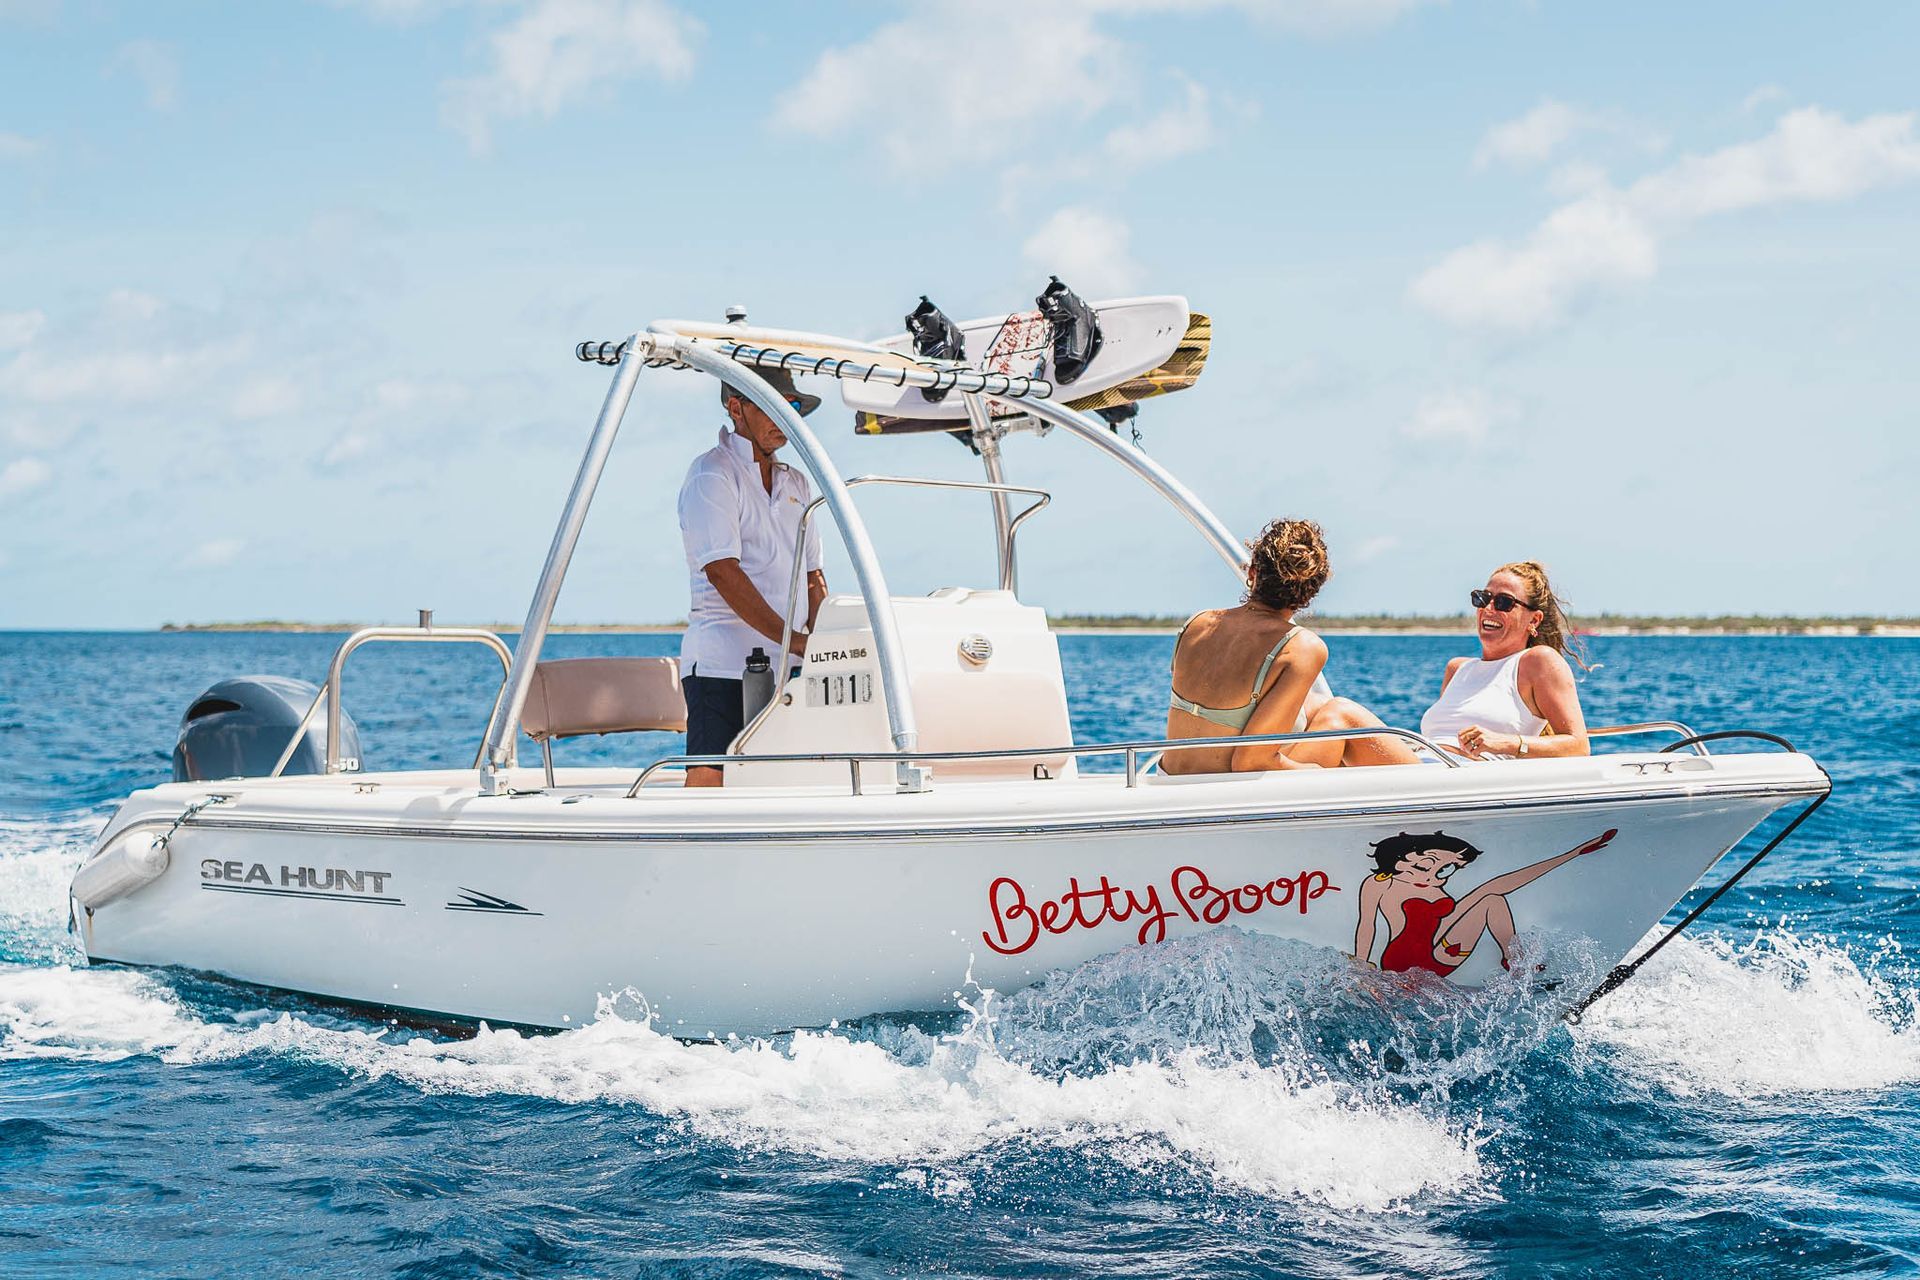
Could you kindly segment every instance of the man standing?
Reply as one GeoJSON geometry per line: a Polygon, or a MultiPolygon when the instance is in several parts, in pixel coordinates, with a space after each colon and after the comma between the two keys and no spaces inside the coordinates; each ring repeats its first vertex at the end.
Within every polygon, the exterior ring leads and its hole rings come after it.
{"type": "MultiPolygon", "coordinates": [[[[744,726],[742,673],[749,654],[756,646],[771,655],[779,647],[800,519],[812,497],[807,479],[798,469],[775,460],[774,453],[789,442],[780,425],[735,388],[723,382],[720,395],[731,425],[721,431],[718,445],[695,459],[679,494],[678,514],[689,571],[691,602],[681,653],[682,682],[687,706],[687,750],[690,755],[722,755],[744,726]]],[[[802,654],[827,587],[822,569],[818,523],[811,521],[804,551],[806,594],[794,603],[790,653],[802,654]]],[[[758,372],[802,417],[814,411],[821,399],[798,391],[787,371],[770,369],[758,372]]],[[[687,768],[686,786],[722,786],[725,772],[720,767],[694,766],[687,768]]],[[[785,663],[775,656],[775,674],[784,677],[785,663]]]]}

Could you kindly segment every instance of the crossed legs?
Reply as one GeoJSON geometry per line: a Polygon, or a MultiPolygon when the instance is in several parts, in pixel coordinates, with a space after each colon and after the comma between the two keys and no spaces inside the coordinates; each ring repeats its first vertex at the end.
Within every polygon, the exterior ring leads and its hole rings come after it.
{"type": "MultiPolygon", "coordinates": [[[[1287,755],[1296,760],[1318,764],[1323,767],[1415,764],[1419,761],[1410,746],[1398,737],[1383,735],[1320,740],[1295,744],[1287,748],[1287,755]]],[[[1364,707],[1348,698],[1334,697],[1323,701],[1309,711],[1306,730],[1310,732],[1382,727],[1383,722],[1364,707]]]]}

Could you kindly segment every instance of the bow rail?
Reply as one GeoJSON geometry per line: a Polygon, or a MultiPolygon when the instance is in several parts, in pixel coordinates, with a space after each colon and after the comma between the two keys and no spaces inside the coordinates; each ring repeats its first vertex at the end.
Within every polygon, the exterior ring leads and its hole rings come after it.
{"type": "Polygon", "coordinates": [[[665,757],[646,766],[626,793],[627,798],[637,798],[651,775],[671,765],[723,767],[730,764],[782,763],[837,763],[849,766],[853,794],[861,795],[860,767],[861,763],[922,765],[942,762],[1033,758],[1125,755],[1127,788],[1136,787],[1144,770],[1141,757],[1153,758],[1175,750],[1250,745],[1284,744],[1319,740],[1393,736],[1427,749],[1451,769],[1465,767],[1413,730],[1381,725],[1318,731],[1208,738],[1144,740],[1110,743],[971,751],[925,752],[849,752],[710,755],[685,755],[665,757]]]}

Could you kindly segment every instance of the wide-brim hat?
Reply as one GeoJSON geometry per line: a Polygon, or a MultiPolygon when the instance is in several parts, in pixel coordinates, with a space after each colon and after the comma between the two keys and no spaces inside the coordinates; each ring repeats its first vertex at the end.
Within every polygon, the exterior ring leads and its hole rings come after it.
{"type": "MultiPolygon", "coordinates": [[[[821,398],[796,389],[791,373],[776,366],[754,370],[784,399],[796,406],[797,412],[803,417],[812,413],[821,403],[821,398]]],[[[720,394],[722,404],[737,395],[751,403],[751,398],[723,379],[720,394]]]]}

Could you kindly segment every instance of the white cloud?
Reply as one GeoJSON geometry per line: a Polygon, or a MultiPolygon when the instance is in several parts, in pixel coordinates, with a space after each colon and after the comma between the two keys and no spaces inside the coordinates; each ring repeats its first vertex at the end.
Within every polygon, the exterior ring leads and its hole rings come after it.
{"type": "Polygon", "coordinates": [[[203,542],[181,562],[188,567],[209,568],[226,566],[237,560],[246,547],[246,540],[239,538],[222,538],[203,542]]]}
{"type": "Polygon", "coordinates": [[[242,337],[181,346],[138,347],[110,345],[98,350],[81,350],[63,357],[28,349],[0,368],[0,391],[30,402],[46,404],[80,400],[102,403],[137,403],[163,400],[204,385],[244,361],[252,345],[242,337]]]}
{"type": "Polygon", "coordinates": [[[1334,34],[1382,27],[1419,8],[1440,2],[1440,0],[1242,0],[1242,6],[1253,16],[1276,25],[1312,34],[1334,34]]]}
{"type": "Polygon", "coordinates": [[[1603,185],[1559,207],[1518,244],[1488,239],[1455,251],[1415,279],[1408,292],[1416,303],[1453,324],[1519,332],[1554,324],[1595,293],[1644,281],[1656,274],[1659,237],[1694,220],[1768,205],[1845,200],[1879,187],[1920,176],[1920,146],[1913,114],[1871,116],[1852,122],[1817,107],[1785,114],[1767,136],[1701,156],[1686,157],[1620,190],[1603,185]]]}
{"type": "Polygon", "coordinates": [[[1581,130],[1592,127],[1596,118],[1590,113],[1554,100],[1544,100],[1525,114],[1492,127],[1483,138],[1475,152],[1473,163],[1476,169],[1484,169],[1495,163],[1528,165],[1544,163],[1581,130]]]}
{"type": "Polygon", "coordinates": [[[303,402],[299,390],[291,380],[276,375],[249,379],[236,389],[230,401],[230,410],[234,417],[243,420],[255,420],[287,415],[297,410],[303,402]]]}
{"type": "Polygon", "coordinates": [[[1376,535],[1363,540],[1347,557],[1354,565],[1364,565],[1377,560],[1397,549],[1401,541],[1396,535],[1376,535]]]}
{"type": "Polygon", "coordinates": [[[1607,171],[1598,165],[1582,161],[1571,161],[1555,168],[1547,180],[1547,189],[1552,193],[1563,198],[1570,199],[1603,191],[1610,185],[1607,171]]]}
{"type": "Polygon", "coordinates": [[[44,327],[47,319],[45,313],[36,309],[17,312],[0,312],[0,351],[19,349],[29,345],[44,327]]]}
{"type": "Polygon", "coordinates": [[[324,469],[335,469],[371,453],[374,441],[367,435],[360,432],[351,432],[334,440],[320,456],[319,465],[324,469]]]}
{"type": "Polygon", "coordinates": [[[1583,295],[1596,289],[1649,279],[1657,267],[1656,239],[1647,224],[1612,192],[1583,197],[1556,210],[1519,246],[1486,240],[1453,252],[1414,281],[1410,293],[1415,303],[1456,325],[1521,331],[1543,327],[1562,318],[1583,295]]]}
{"type": "Polygon", "coordinates": [[[36,140],[15,133],[0,131],[0,160],[23,160],[38,154],[42,149],[42,144],[36,140]]]}
{"type": "Polygon", "coordinates": [[[488,38],[491,66],[480,76],[449,82],[443,90],[443,118],[466,135],[475,152],[489,150],[493,127],[500,121],[536,116],[549,119],[603,86],[645,73],[671,82],[691,75],[702,25],[662,0],[534,0],[517,17],[488,38]]]}
{"type": "Polygon", "coordinates": [[[1600,112],[1545,98],[1527,113],[1496,125],[1484,135],[1475,152],[1472,166],[1480,171],[1499,163],[1517,168],[1545,165],[1577,138],[1598,133],[1631,142],[1637,149],[1654,154],[1666,148],[1666,137],[1616,112],[1600,112]]]}
{"type": "Polygon", "coordinates": [[[47,451],[56,449],[78,434],[85,424],[72,422],[66,415],[55,415],[56,420],[50,422],[46,416],[19,408],[10,408],[0,415],[0,440],[14,447],[27,450],[47,451]]]}
{"type": "Polygon", "coordinates": [[[1124,222],[1086,207],[1067,207],[1056,212],[1023,245],[1024,259],[1036,272],[1058,274],[1085,298],[1125,294],[1135,287],[1141,270],[1129,255],[1130,230],[1124,222]]]}
{"type": "Polygon", "coordinates": [[[166,304],[161,298],[135,290],[122,288],[111,291],[105,298],[102,310],[103,318],[110,324],[125,324],[140,323],[154,319],[165,310],[166,304]]]}
{"type": "Polygon", "coordinates": [[[771,119],[780,130],[817,139],[851,135],[877,143],[893,169],[909,174],[940,173],[1017,156],[1046,156],[1047,164],[1022,164],[1011,176],[1026,182],[1062,171],[1073,177],[1086,167],[1072,158],[1104,155],[1130,168],[1200,149],[1214,140],[1211,104],[1203,87],[1189,83],[1184,101],[1154,117],[1110,126],[1104,135],[1077,138],[1073,131],[1132,103],[1142,80],[1164,62],[1162,53],[1124,41],[1105,28],[1109,19],[1233,10],[1260,25],[1301,33],[1328,34],[1379,26],[1434,0],[1078,0],[1039,4],[1028,0],[925,0],[856,41],[825,50],[799,81],[776,98],[771,119]]]}
{"type": "Polygon", "coordinates": [[[124,288],[109,293],[90,317],[68,325],[60,343],[39,342],[48,318],[40,311],[0,314],[0,350],[15,349],[10,359],[0,359],[0,395],[31,404],[125,405],[166,401],[211,386],[243,363],[252,350],[252,340],[244,335],[195,335],[201,324],[197,317],[173,315],[159,298],[124,288]]]}
{"type": "Polygon", "coordinates": [[[178,104],[181,75],[178,58],[173,49],[164,43],[147,39],[141,39],[120,44],[104,69],[107,75],[127,74],[144,89],[149,107],[157,111],[170,110],[178,104]]]}
{"type": "Polygon", "coordinates": [[[1402,434],[1409,439],[1477,446],[1486,443],[1494,426],[1512,417],[1512,410],[1477,389],[1452,389],[1427,395],[1421,399],[1411,420],[1402,427],[1402,434]]]}
{"type": "Polygon", "coordinates": [[[92,309],[77,309],[53,321],[39,311],[0,314],[0,410],[17,419],[31,406],[60,407],[52,430],[69,435],[90,413],[142,405],[168,405],[177,413],[184,399],[197,396],[196,410],[203,415],[216,404],[223,415],[231,409],[234,382],[249,371],[245,365],[256,349],[256,325],[238,323],[233,317],[170,306],[160,298],[130,288],[111,291],[92,309]]]}
{"type": "Polygon", "coordinates": [[[43,486],[50,481],[52,474],[51,468],[41,459],[28,457],[14,460],[0,470],[0,497],[18,496],[43,486]]]}
{"type": "Polygon", "coordinates": [[[1144,168],[1183,155],[1201,151],[1214,144],[1215,136],[1209,97],[1203,86],[1187,80],[1183,98],[1157,115],[1139,123],[1122,125],[1108,132],[1102,147],[1109,161],[1126,169],[1144,168]]]}
{"type": "Polygon", "coordinates": [[[1774,102],[1783,100],[1789,96],[1785,89],[1775,84],[1767,84],[1757,88],[1747,95],[1741,106],[1742,113],[1751,113],[1774,102]]]}
{"type": "Polygon", "coordinates": [[[1803,108],[1782,116],[1771,133],[1755,141],[1731,146],[1705,156],[1688,157],[1635,183],[1628,196],[1649,215],[1673,219],[1691,219],[1778,203],[1832,201],[1852,198],[1881,186],[1920,175],[1920,139],[1915,139],[1915,114],[1870,116],[1855,122],[1818,108],[1803,108]]]}
{"type": "Polygon", "coordinates": [[[1417,9],[1436,4],[1442,0],[1083,0],[1087,7],[1121,13],[1170,12],[1196,12],[1219,9],[1237,9],[1257,23],[1302,34],[1328,36],[1352,33],[1382,27],[1417,9]]]}
{"type": "Polygon", "coordinates": [[[910,16],[882,26],[860,42],[824,51],[801,81],[775,99],[773,118],[778,128],[819,139],[853,131],[877,138],[896,169],[932,172],[1018,153],[1055,149],[1062,128],[1093,117],[1131,80],[1121,44],[1097,29],[1093,12],[1085,5],[1030,4],[1015,0],[946,0],[913,8],[910,16]]]}
{"type": "Polygon", "coordinates": [[[461,6],[466,0],[325,0],[333,8],[362,11],[377,20],[400,24],[411,23],[437,16],[443,11],[461,6]]]}

